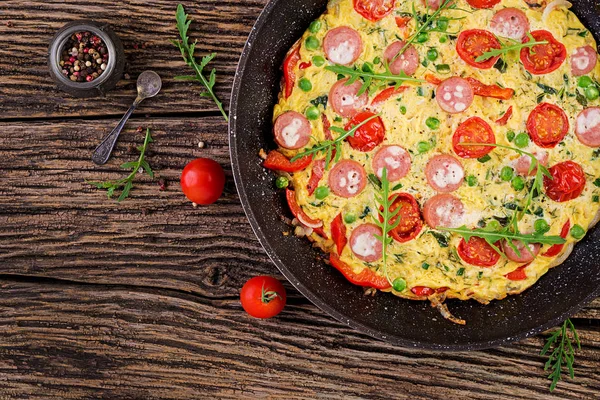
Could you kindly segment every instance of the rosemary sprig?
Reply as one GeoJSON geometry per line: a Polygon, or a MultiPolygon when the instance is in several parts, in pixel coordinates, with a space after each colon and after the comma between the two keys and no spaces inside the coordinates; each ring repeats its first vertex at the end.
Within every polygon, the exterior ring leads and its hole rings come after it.
{"type": "Polygon", "coordinates": [[[375,220],[376,225],[380,227],[382,231],[382,235],[374,235],[376,239],[382,243],[382,258],[384,271],[384,275],[390,284],[390,285],[394,285],[388,274],[387,265],[387,248],[392,242],[392,237],[388,234],[399,225],[401,219],[399,218],[393,223],[392,219],[397,216],[401,208],[400,206],[393,211],[389,210],[396,199],[397,195],[390,196],[390,183],[387,177],[387,169],[384,167],[382,171],[381,182],[381,188],[379,192],[374,194],[375,199],[379,205],[377,208],[378,215],[381,217],[382,221],[377,217],[375,220]]]}
{"type": "Polygon", "coordinates": [[[353,136],[358,129],[370,121],[380,116],[382,114],[376,114],[354,126],[349,130],[347,131],[341,128],[331,125],[330,130],[339,134],[340,134],[336,139],[323,141],[306,150],[299,153],[292,157],[290,161],[293,162],[305,156],[316,156],[320,153],[326,155],[326,161],[325,170],[329,168],[330,161],[332,156],[334,148],[336,152],[334,161],[337,162],[341,156],[341,144],[348,136],[353,136]]]}
{"type": "Polygon", "coordinates": [[[552,380],[550,387],[550,391],[554,390],[561,379],[561,375],[564,364],[569,372],[570,379],[574,379],[574,368],[573,368],[575,353],[575,343],[579,351],[581,347],[578,335],[574,326],[570,319],[566,319],[561,328],[552,333],[547,339],[546,343],[539,355],[543,356],[547,354],[553,346],[552,352],[548,355],[548,359],[545,364],[544,371],[552,370],[548,378],[552,380]]]}
{"type": "Polygon", "coordinates": [[[143,144],[137,148],[140,153],[139,158],[135,161],[125,163],[120,166],[123,169],[129,170],[133,171],[125,178],[117,181],[93,182],[86,182],[100,189],[106,189],[108,198],[112,198],[116,190],[122,189],[117,201],[120,202],[129,196],[130,192],[133,187],[133,183],[136,176],[140,169],[145,170],[150,177],[154,179],[154,174],[149,164],[145,159],[145,155],[149,144],[153,142],[150,132],[149,127],[146,131],[145,139],[143,144]]]}
{"type": "Polygon", "coordinates": [[[391,73],[388,66],[386,65],[387,70],[383,73],[370,72],[366,72],[363,70],[340,65],[335,65],[331,66],[327,66],[326,70],[333,72],[350,78],[346,84],[349,85],[361,78],[363,85],[357,94],[359,96],[365,92],[374,81],[378,83],[379,85],[389,83],[394,83],[396,88],[400,86],[405,82],[425,83],[427,81],[409,77],[403,72],[396,74],[391,73]]]}
{"type": "Polygon", "coordinates": [[[536,41],[531,33],[527,33],[529,41],[525,43],[519,43],[512,40],[513,45],[507,45],[502,43],[500,49],[493,49],[484,53],[475,59],[475,62],[482,62],[494,57],[498,56],[502,56],[510,51],[516,50],[520,50],[523,48],[531,48],[536,45],[548,44],[548,41],[536,41]]]}
{"type": "Polygon", "coordinates": [[[188,30],[192,21],[186,13],[182,4],[178,4],[176,14],[177,27],[180,36],[180,40],[172,40],[172,42],[180,51],[187,65],[191,67],[194,71],[195,75],[191,76],[177,76],[173,79],[179,80],[192,81],[199,81],[207,89],[201,93],[201,96],[211,98],[215,103],[226,121],[228,121],[228,115],[224,110],[221,102],[215,94],[213,89],[216,81],[216,70],[214,67],[207,78],[204,76],[203,71],[207,64],[215,58],[216,53],[212,53],[202,57],[200,64],[197,63],[194,53],[197,42],[189,43],[188,30]]]}

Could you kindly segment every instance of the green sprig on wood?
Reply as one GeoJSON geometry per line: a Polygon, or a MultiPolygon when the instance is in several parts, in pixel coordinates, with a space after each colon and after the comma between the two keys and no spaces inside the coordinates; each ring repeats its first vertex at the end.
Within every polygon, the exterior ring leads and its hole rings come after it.
{"type": "Polygon", "coordinates": [[[571,379],[574,379],[574,369],[573,367],[575,355],[575,345],[578,350],[582,349],[578,335],[574,326],[570,319],[566,319],[561,328],[552,333],[547,339],[546,343],[540,354],[542,356],[548,355],[548,359],[545,364],[544,371],[552,370],[548,378],[552,380],[550,387],[550,391],[554,390],[561,379],[562,381],[562,374],[563,366],[566,366],[568,372],[571,379]]]}
{"type": "Polygon", "coordinates": [[[125,163],[120,166],[123,169],[132,171],[127,177],[116,181],[92,182],[86,182],[100,189],[106,189],[108,198],[112,198],[117,190],[122,190],[117,200],[119,202],[130,196],[129,195],[131,190],[136,176],[141,169],[146,171],[151,178],[154,178],[154,173],[149,164],[145,159],[145,155],[149,145],[153,140],[150,133],[149,127],[146,131],[145,139],[143,145],[136,147],[140,154],[137,160],[125,163]]]}
{"type": "Polygon", "coordinates": [[[176,15],[177,27],[180,36],[180,40],[173,40],[172,42],[181,52],[182,56],[185,61],[194,71],[195,75],[189,76],[177,76],[173,79],[188,81],[198,81],[207,89],[200,94],[204,97],[211,98],[215,103],[226,121],[230,120],[224,109],[222,104],[214,92],[214,87],[216,80],[216,70],[214,67],[209,74],[208,79],[204,74],[204,68],[216,57],[216,53],[212,53],[204,56],[198,65],[195,56],[195,51],[197,40],[189,44],[188,30],[192,21],[186,13],[182,4],[178,4],[176,15]]]}

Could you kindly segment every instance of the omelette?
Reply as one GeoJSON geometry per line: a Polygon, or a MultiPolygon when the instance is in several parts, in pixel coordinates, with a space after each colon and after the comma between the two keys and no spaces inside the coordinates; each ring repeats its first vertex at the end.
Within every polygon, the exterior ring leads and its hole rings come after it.
{"type": "Polygon", "coordinates": [[[520,0],[330,0],[325,13],[313,22],[285,57],[281,92],[273,113],[275,149],[263,154],[263,165],[278,174],[277,186],[285,191],[297,234],[307,237],[328,254],[329,263],[353,283],[414,300],[429,300],[454,322],[465,323],[449,314],[443,303],[446,298],[473,299],[485,304],[526,290],[550,269],[562,263],[575,245],[598,220],[600,188],[600,67],[595,40],[563,1],[527,2],[520,0]]]}

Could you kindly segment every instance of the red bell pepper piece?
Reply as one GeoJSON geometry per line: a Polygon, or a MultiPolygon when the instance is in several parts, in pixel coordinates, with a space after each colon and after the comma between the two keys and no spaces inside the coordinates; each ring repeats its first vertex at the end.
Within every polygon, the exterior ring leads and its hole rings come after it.
{"type": "Polygon", "coordinates": [[[420,286],[416,286],[411,289],[412,292],[417,296],[422,297],[426,297],[434,294],[435,293],[442,293],[444,292],[449,288],[445,287],[440,288],[436,289],[433,289],[428,287],[420,286]]]}
{"type": "MultiPolygon", "coordinates": [[[[544,255],[542,256],[553,257],[559,254],[562,250],[564,246],[564,244],[555,244],[550,247],[546,252],[541,255],[544,255]]],[[[571,227],[570,220],[567,220],[567,221],[563,226],[561,230],[560,236],[564,239],[566,239],[571,227]]]]}
{"type": "Polygon", "coordinates": [[[263,167],[273,170],[278,171],[282,171],[291,173],[300,171],[306,168],[311,163],[312,157],[308,156],[303,157],[292,162],[286,157],[277,150],[274,150],[269,152],[266,159],[262,163],[263,167]]]}
{"type": "Polygon", "coordinates": [[[330,253],[330,262],[347,280],[356,285],[368,287],[372,287],[378,289],[387,289],[392,287],[385,277],[377,274],[369,268],[365,266],[361,272],[356,274],[350,266],[341,261],[337,254],[333,253],[330,253]]]}
{"type": "Polygon", "coordinates": [[[525,268],[531,264],[532,263],[528,263],[519,267],[515,270],[505,275],[504,276],[508,279],[514,281],[526,280],[527,276],[524,270],[525,268]]]}
{"type": "Polygon", "coordinates": [[[495,123],[502,126],[506,125],[508,121],[512,115],[513,111],[513,108],[511,104],[503,116],[495,121],[495,123]]]}
{"type": "Polygon", "coordinates": [[[376,107],[380,105],[393,96],[397,95],[405,91],[408,88],[405,86],[401,86],[397,88],[393,87],[391,87],[386,89],[381,92],[372,100],[371,105],[372,107],[376,107]]]}
{"type": "Polygon", "coordinates": [[[288,98],[292,93],[295,83],[296,75],[295,77],[294,69],[298,63],[301,57],[299,52],[301,43],[297,41],[287,54],[283,64],[283,70],[285,86],[285,97],[288,98]]]}
{"type": "Polygon", "coordinates": [[[497,99],[506,100],[510,99],[515,93],[513,89],[507,88],[502,88],[497,85],[486,85],[476,79],[467,76],[466,80],[471,84],[473,88],[474,94],[479,96],[497,98],[497,99]]]}
{"type": "Polygon", "coordinates": [[[346,232],[346,227],[342,219],[342,215],[340,212],[336,217],[331,224],[331,231],[332,239],[336,245],[337,252],[340,256],[342,252],[347,243],[346,232]]]}
{"type": "Polygon", "coordinates": [[[322,227],[322,221],[311,218],[307,215],[297,203],[295,195],[295,191],[288,188],[286,191],[286,197],[290,210],[295,217],[304,225],[316,229],[322,227]]]}

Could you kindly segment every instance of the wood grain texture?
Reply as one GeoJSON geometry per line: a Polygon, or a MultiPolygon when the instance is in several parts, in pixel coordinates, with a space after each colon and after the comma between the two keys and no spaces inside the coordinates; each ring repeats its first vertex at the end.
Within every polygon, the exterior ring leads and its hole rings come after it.
{"type": "MultiPolygon", "coordinates": [[[[2,111],[0,118],[34,118],[64,116],[91,116],[124,114],[135,97],[135,80],[143,70],[153,69],[165,80],[159,97],[150,100],[140,108],[139,115],[161,113],[200,111],[215,111],[216,107],[210,100],[200,97],[201,88],[197,83],[175,82],[173,76],[190,74],[191,70],[185,65],[179,51],[169,41],[179,38],[175,23],[175,11],[178,1],[164,0],[129,0],[121,1],[99,0],[83,1],[39,0],[33,1],[9,0],[0,2],[0,101],[2,111]],[[47,63],[48,45],[54,34],[66,23],[77,19],[89,19],[109,23],[124,44],[127,61],[126,72],[131,79],[124,79],[105,97],[86,102],[72,98],[57,89],[49,77],[47,63]]],[[[195,21],[190,28],[190,38],[199,40],[197,56],[212,52],[219,53],[211,65],[218,69],[216,93],[226,106],[239,56],[252,26],[267,0],[225,0],[204,0],[200,1],[180,1],[195,21]]]]}
{"type": "Polygon", "coordinates": [[[217,298],[154,290],[134,290],[119,286],[38,285],[0,281],[0,390],[14,398],[44,397],[77,398],[97,397],[155,399],[323,398],[498,399],[593,399],[600,391],[598,376],[600,332],[597,328],[579,328],[585,346],[577,355],[577,377],[575,381],[565,381],[552,395],[547,392],[548,382],[542,369],[543,359],[537,355],[542,343],[542,337],[530,339],[512,346],[486,351],[447,354],[394,347],[371,339],[333,321],[294,292],[290,292],[290,304],[280,316],[271,320],[258,320],[245,316],[234,296],[217,298]]]}

